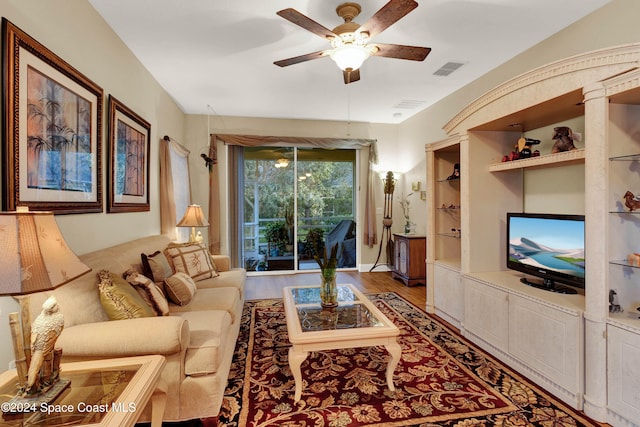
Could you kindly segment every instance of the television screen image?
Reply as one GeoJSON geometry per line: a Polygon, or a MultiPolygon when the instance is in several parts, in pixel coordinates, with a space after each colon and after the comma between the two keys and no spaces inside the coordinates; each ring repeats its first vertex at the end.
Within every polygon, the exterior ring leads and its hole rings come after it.
{"type": "Polygon", "coordinates": [[[569,293],[576,293],[571,289],[557,285],[555,281],[582,288],[584,287],[585,269],[585,243],[584,216],[576,215],[542,214],[524,214],[508,213],[507,218],[507,234],[508,244],[507,267],[519,271],[535,276],[543,278],[543,283],[532,282],[526,279],[522,280],[526,284],[556,292],[569,293]]]}

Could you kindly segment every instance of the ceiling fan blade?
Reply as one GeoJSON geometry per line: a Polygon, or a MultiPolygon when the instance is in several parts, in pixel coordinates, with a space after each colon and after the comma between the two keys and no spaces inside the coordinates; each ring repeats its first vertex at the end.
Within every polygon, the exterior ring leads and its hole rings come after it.
{"type": "Polygon", "coordinates": [[[323,38],[330,39],[338,36],[337,34],[292,8],[288,8],[277,12],[277,15],[323,38]]]}
{"type": "Polygon", "coordinates": [[[378,51],[373,55],[399,59],[403,59],[417,61],[423,61],[430,52],[432,48],[409,46],[404,45],[386,44],[374,43],[373,45],[377,47],[378,51]]]}
{"type": "Polygon", "coordinates": [[[347,70],[343,71],[343,73],[344,83],[347,84],[360,80],[360,71],[361,70],[358,69],[354,70],[350,70],[352,71],[347,70]]]}
{"type": "Polygon", "coordinates": [[[282,60],[276,61],[273,64],[283,67],[303,62],[320,58],[326,56],[325,51],[319,51],[303,55],[282,60]]]}
{"type": "Polygon", "coordinates": [[[367,32],[371,38],[380,33],[406,15],[418,6],[417,2],[413,0],[391,0],[379,10],[364,24],[357,30],[358,33],[363,32],[367,32]]]}

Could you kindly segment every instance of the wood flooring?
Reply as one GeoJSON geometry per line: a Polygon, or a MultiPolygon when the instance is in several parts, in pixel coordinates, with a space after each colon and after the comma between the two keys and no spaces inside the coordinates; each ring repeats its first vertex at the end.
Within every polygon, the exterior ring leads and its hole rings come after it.
{"type": "MultiPolygon", "coordinates": [[[[394,292],[424,310],[426,306],[426,287],[422,285],[407,287],[400,281],[392,278],[391,272],[370,272],[345,271],[337,273],[337,284],[352,284],[363,293],[394,292]]],[[[287,286],[320,284],[320,272],[303,273],[292,274],[248,276],[245,286],[245,300],[276,298],[282,298],[282,289],[287,286]]]]}

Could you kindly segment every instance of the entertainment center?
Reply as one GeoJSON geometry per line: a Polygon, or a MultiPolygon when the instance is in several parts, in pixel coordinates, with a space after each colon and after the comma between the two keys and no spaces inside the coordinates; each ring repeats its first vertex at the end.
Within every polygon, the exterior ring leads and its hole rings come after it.
{"type": "MultiPolygon", "coordinates": [[[[640,267],[627,262],[627,254],[640,252],[640,215],[627,209],[622,198],[626,190],[640,192],[640,44],[631,44],[573,56],[535,69],[500,85],[468,105],[444,126],[449,138],[426,145],[428,206],[427,253],[427,309],[460,328],[462,334],[587,415],[615,426],[633,426],[640,418],[640,313],[635,310],[640,302],[640,267]],[[507,267],[507,213],[584,216],[584,289],[577,280],[570,284],[577,294],[551,292],[521,283],[524,274],[507,267]],[[550,154],[554,127],[566,126],[583,137],[576,150],[550,154]],[[519,138],[539,139],[541,156],[503,162],[502,158],[511,151],[519,138]],[[609,314],[609,289],[614,289],[625,312],[609,314]],[[459,182],[447,182],[446,178],[454,164],[460,164],[459,182]]],[[[579,267],[579,255],[564,256],[579,267]]]]}

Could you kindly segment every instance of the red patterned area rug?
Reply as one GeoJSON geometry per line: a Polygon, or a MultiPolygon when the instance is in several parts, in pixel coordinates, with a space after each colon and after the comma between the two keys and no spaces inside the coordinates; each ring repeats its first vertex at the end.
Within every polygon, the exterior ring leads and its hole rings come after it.
{"type": "Polygon", "coordinates": [[[396,389],[393,393],[386,387],[385,370],[390,356],[383,347],[336,350],[311,353],[301,367],[304,383],[302,399],[294,404],[294,382],[288,363],[289,344],[282,300],[246,301],[244,309],[240,334],[218,425],[259,427],[276,426],[322,427],[327,426],[536,426],[553,427],[597,425],[520,376],[393,292],[367,295],[375,304],[400,330],[399,342],[402,347],[402,358],[395,371],[394,380],[396,389]]]}

